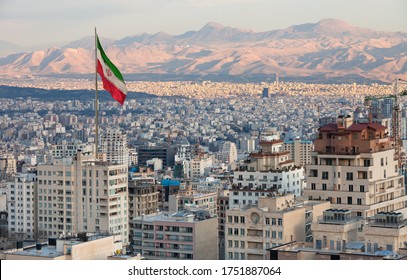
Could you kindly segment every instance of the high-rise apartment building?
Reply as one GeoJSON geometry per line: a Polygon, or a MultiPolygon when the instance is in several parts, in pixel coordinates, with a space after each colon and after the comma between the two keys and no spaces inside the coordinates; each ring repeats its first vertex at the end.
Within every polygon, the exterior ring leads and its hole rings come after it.
{"type": "Polygon", "coordinates": [[[37,177],[35,173],[20,173],[13,177],[6,183],[7,187],[7,193],[8,229],[9,235],[21,240],[28,239],[35,239],[37,236],[37,220],[36,205],[37,201],[36,197],[37,181],[37,177]]]}
{"type": "Polygon", "coordinates": [[[311,164],[307,165],[307,186],[303,193],[310,199],[317,200],[331,200],[332,208],[350,210],[353,216],[360,216],[365,218],[372,217],[380,212],[406,212],[406,203],[407,199],[404,186],[404,179],[400,172],[395,153],[387,128],[379,124],[373,123],[353,123],[352,118],[340,116],[335,123],[328,124],[320,128],[318,138],[314,141],[315,147],[311,157],[311,164]]]}
{"type": "Polygon", "coordinates": [[[235,143],[228,141],[222,143],[220,149],[219,160],[230,164],[236,161],[237,159],[237,148],[235,143]]]}
{"type": "Polygon", "coordinates": [[[240,139],[240,150],[245,152],[250,153],[255,150],[256,142],[254,139],[246,138],[242,138],[244,139],[240,139]]]}
{"type": "Polygon", "coordinates": [[[82,232],[106,232],[112,234],[121,234],[123,243],[128,243],[128,171],[126,164],[117,165],[96,161],[93,154],[87,153],[79,153],[72,159],[54,159],[53,164],[38,165],[38,228],[40,236],[51,237],[67,236],[82,232]]]}
{"type": "Polygon", "coordinates": [[[105,154],[108,162],[114,164],[124,164],[128,165],[129,159],[129,151],[127,145],[127,135],[118,128],[110,128],[108,127],[101,137],[100,146],[101,152],[105,154]]]}
{"type": "Polygon", "coordinates": [[[283,148],[283,150],[291,152],[290,153],[291,159],[293,160],[295,165],[300,166],[304,166],[310,163],[311,163],[311,153],[314,149],[314,145],[312,141],[308,140],[302,140],[298,138],[293,139],[295,140],[288,140],[284,141],[283,148]]]}
{"type": "MultiPolygon", "coordinates": [[[[133,180],[129,182],[129,200],[128,215],[129,221],[133,220],[136,217],[140,217],[143,215],[148,215],[153,214],[158,212],[159,206],[159,194],[158,185],[151,183],[138,183],[139,180],[133,180]]],[[[130,237],[134,236],[134,232],[130,229],[130,237]]]]}

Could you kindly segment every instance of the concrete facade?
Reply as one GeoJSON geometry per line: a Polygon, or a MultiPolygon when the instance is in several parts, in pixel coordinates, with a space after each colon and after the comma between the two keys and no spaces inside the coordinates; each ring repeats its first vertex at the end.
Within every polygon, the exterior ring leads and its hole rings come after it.
{"type": "Polygon", "coordinates": [[[302,240],[300,241],[312,240],[311,225],[320,214],[325,210],[329,208],[329,202],[305,202],[299,203],[295,201],[294,195],[284,195],[286,196],[268,197],[260,197],[258,206],[253,205],[244,207],[227,210],[227,214],[225,237],[225,247],[226,252],[225,256],[226,260],[235,259],[260,260],[267,259],[267,249],[295,240],[302,240]]]}
{"type": "Polygon", "coordinates": [[[37,211],[36,207],[37,203],[37,199],[36,195],[37,189],[37,177],[35,173],[28,173],[24,174],[18,174],[7,182],[7,201],[8,223],[8,228],[9,236],[22,239],[35,239],[37,236],[37,211]]]}
{"type": "Polygon", "coordinates": [[[407,197],[405,191],[403,176],[399,174],[399,166],[386,128],[380,124],[368,123],[352,124],[352,119],[341,117],[337,123],[327,125],[319,129],[319,138],[315,140],[315,150],[312,154],[312,162],[307,167],[307,186],[303,194],[312,200],[330,200],[334,209],[348,209],[352,211],[352,216],[372,217],[379,212],[401,211],[405,213],[407,197]]]}
{"type": "Polygon", "coordinates": [[[312,152],[314,148],[314,144],[312,141],[308,140],[302,140],[298,138],[293,139],[295,140],[290,140],[284,141],[283,149],[290,152],[291,160],[293,160],[296,166],[304,166],[310,163],[311,163],[311,152],[312,152]]]}
{"type": "Polygon", "coordinates": [[[128,178],[127,165],[110,165],[106,162],[95,161],[94,155],[78,153],[74,159],[56,159],[53,164],[38,165],[38,227],[40,236],[51,237],[67,236],[81,232],[103,232],[122,235],[124,245],[128,242],[128,197],[127,182],[128,178]]]}
{"type": "Polygon", "coordinates": [[[5,260],[106,260],[111,256],[113,252],[120,252],[123,246],[120,236],[107,236],[94,235],[90,236],[85,236],[85,238],[81,238],[73,237],[65,239],[56,239],[51,246],[50,242],[46,243],[40,243],[29,246],[23,248],[8,250],[0,254],[0,259],[5,260]]]}
{"type": "Polygon", "coordinates": [[[179,212],[174,214],[156,214],[135,218],[132,222],[132,229],[135,233],[133,238],[134,242],[133,248],[147,259],[155,260],[159,259],[172,260],[214,260],[218,259],[218,218],[212,218],[200,220],[196,219],[195,215],[187,212],[179,212]]]}

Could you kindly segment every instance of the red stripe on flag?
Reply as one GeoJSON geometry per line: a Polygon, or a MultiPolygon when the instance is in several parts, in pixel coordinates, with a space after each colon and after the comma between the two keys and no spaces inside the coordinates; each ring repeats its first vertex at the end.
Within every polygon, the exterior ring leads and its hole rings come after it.
{"type": "Polygon", "coordinates": [[[98,72],[102,79],[103,84],[103,88],[109,92],[115,100],[119,102],[122,106],[125,100],[126,96],[123,92],[122,92],[113,84],[107,79],[106,79],[104,75],[103,68],[99,60],[98,59],[97,68],[97,72],[98,72]]]}

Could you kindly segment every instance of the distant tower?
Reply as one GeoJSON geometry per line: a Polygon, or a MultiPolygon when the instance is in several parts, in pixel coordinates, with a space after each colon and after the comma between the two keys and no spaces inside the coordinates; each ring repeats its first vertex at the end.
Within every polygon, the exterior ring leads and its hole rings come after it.
{"type": "Polygon", "coordinates": [[[235,143],[228,141],[227,141],[223,143],[220,149],[221,155],[221,159],[223,162],[232,163],[236,161],[237,159],[237,148],[235,143]]]}
{"type": "Polygon", "coordinates": [[[105,153],[107,157],[107,161],[113,164],[128,164],[129,152],[127,146],[127,138],[126,134],[121,131],[120,129],[116,128],[107,128],[106,132],[102,135],[101,140],[101,149],[102,153],[105,153]]]}
{"type": "Polygon", "coordinates": [[[276,85],[278,88],[279,84],[279,76],[277,72],[276,74],[276,85]]]}
{"type": "Polygon", "coordinates": [[[269,96],[269,89],[267,88],[263,88],[262,97],[263,98],[268,98],[269,96]]]}

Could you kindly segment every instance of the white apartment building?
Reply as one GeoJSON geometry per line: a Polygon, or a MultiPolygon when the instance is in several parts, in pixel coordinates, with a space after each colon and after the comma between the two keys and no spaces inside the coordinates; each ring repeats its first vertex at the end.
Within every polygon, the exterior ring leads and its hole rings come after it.
{"type": "Polygon", "coordinates": [[[35,173],[27,173],[23,174],[18,174],[6,183],[7,195],[8,228],[9,235],[17,238],[26,239],[35,239],[37,232],[36,209],[36,199],[37,177],[35,173]]]}
{"type": "Polygon", "coordinates": [[[126,164],[117,165],[96,161],[93,154],[87,153],[79,153],[72,159],[54,159],[53,164],[38,165],[38,227],[40,236],[52,237],[67,236],[82,232],[106,232],[110,234],[120,234],[125,245],[128,241],[128,169],[126,164]]]}
{"type": "Polygon", "coordinates": [[[222,143],[220,148],[218,160],[222,161],[223,162],[231,164],[237,160],[237,148],[235,143],[228,141],[222,143]]]}
{"type": "Polygon", "coordinates": [[[88,152],[92,151],[93,147],[93,145],[86,144],[81,141],[76,139],[69,140],[71,141],[63,140],[57,144],[52,146],[51,150],[53,159],[54,158],[63,158],[72,157],[78,153],[78,151],[82,151],[83,152],[87,151],[88,152]]]}
{"type": "Polygon", "coordinates": [[[304,168],[299,166],[295,166],[293,161],[289,159],[289,152],[282,149],[283,140],[272,140],[264,139],[260,142],[261,150],[250,154],[248,159],[244,161],[234,173],[233,184],[230,194],[230,207],[237,207],[249,204],[256,204],[259,197],[275,194],[293,194],[297,196],[302,195],[302,191],[304,187],[304,168]]]}
{"type": "Polygon", "coordinates": [[[245,138],[240,140],[240,150],[241,150],[247,153],[250,153],[255,150],[256,142],[254,139],[251,139],[245,138]]]}
{"type": "Polygon", "coordinates": [[[109,126],[103,134],[102,132],[100,144],[101,153],[106,154],[107,162],[115,164],[124,164],[128,165],[129,155],[129,151],[127,145],[127,135],[118,128],[109,128],[109,126]]]}
{"type": "Polygon", "coordinates": [[[186,144],[181,144],[178,148],[177,152],[175,156],[175,162],[188,161],[190,161],[191,160],[193,156],[192,147],[189,143],[184,143],[186,144]]]}

